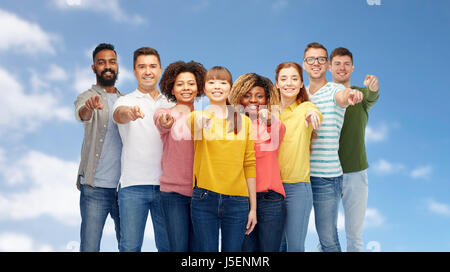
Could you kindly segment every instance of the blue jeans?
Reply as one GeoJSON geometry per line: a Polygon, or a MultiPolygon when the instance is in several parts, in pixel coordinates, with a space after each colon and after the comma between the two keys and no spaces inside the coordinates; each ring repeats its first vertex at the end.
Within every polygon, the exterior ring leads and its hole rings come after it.
{"type": "Polygon", "coordinates": [[[167,252],[169,248],[169,244],[164,220],[162,214],[160,202],[160,191],[159,186],[151,185],[140,185],[138,186],[131,186],[119,189],[119,205],[121,221],[120,229],[121,241],[120,239],[119,250],[122,252],[140,252],[143,242],[145,227],[149,211],[150,211],[152,220],[156,247],[159,252],[167,252]]]}
{"type": "Polygon", "coordinates": [[[342,192],[342,185],[343,177],[342,175],[338,177],[328,178],[316,177],[310,176],[313,195],[313,203],[315,215],[315,222],[316,228],[319,238],[321,251],[328,252],[340,252],[341,249],[338,237],[337,226],[338,210],[342,192]]]}
{"type": "Polygon", "coordinates": [[[98,252],[100,249],[100,243],[105,222],[109,213],[114,221],[117,241],[120,242],[120,228],[119,211],[117,199],[117,193],[116,189],[103,188],[97,187],[92,187],[88,185],[81,185],[80,190],[81,191],[80,198],[80,208],[82,223],[81,221],[80,239],[81,237],[80,248],[80,252],[98,252]]]}
{"type": "Polygon", "coordinates": [[[309,219],[313,204],[313,200],[311,186],[310,182],[299,182],[297,183],[283,183],[286,194],[286,208],[285,231],[283,242],[280,251],[299,252],[305,252],[305,241],[308,229],[309,219]]]}
{"type": "Polygon", "coordinates": [[[347,242],[347,252],[358,252],[363,251],[363,242],[362,237],[363,225],[367,206],[368,194],[368,178],[366,169],[358,172],[347,173],[343,175],[342,198],[345,216],[345,227],[347,242]]]}
{"type": "Polygon", "coordinates": [[[173,192],[160,192],[161,205],[164,219],[165,219],[166,228],[168,233],[169,245],[169,250],[175,252],[186,252],[193,251],[192,243],[194,242],[190,211],[191,197],[186,196],[173,192]]]}
{"type": "Polygon", "coordinates": [[[250,234],[245,236],[242,251],[247,252],[278,252],[282,241],[284,226],[284,221],[286,210],[283,195],[271,190],[267,192],[257,193],[257,224],[254,229],[250,234]]]}
{"type": "Polygon", "coordinates": [[[248,197],[224,195],[200,188],[194,187],[191,203],[191,215],[196,243],[196,249],[202,252],[217,252],[219,245],[219,228],[221,231],[221,252],[238,252],[242,250],[242,245],[248,220],[249,206],[248,197]]]}

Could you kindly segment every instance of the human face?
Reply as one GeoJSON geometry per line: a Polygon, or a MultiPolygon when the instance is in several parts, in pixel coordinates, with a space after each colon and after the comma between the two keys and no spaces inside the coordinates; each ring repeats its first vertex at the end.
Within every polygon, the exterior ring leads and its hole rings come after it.
{"type": "Polygon", "coordinates": [[[231,85],[227,80],[215,79],[210,79],[206,81],[205,86],[205,93],[206,95],[209,99],[211,104],[218,104],[222,105],[226,104],[226,101],[229,95],[231,89],[231,85]]]}
{"type": "Polygon", "coordinates": [[[267,101],[265,93],[264,88],[259,86],[254,86],[256,87],[251,88],[247,93],[243,95],[240,102],[246,110],[247,112],[255,114],[259,111],[261,105],[266,105],[267,101]]]}
{"type": "Polygon", "coordinates": [[[106,50],[102,50],[96,54],[94,60],[94,64],[91,66],[93,71],[96,75],[97,79],[97,83],[101,86],[107,87],[114,86],[117,79],[118,72],[118,68],[117,57],[113,50],[104,49],[106,50]]]}
{"type": "Polygon", "coordinates": [[[299,72],[293,67],[287,67],[289,68],[284,68],[280,70],[276,85],[280,92],[281,97],[287,99],[296,99],[296,98],[300,91],[301,87],[303,87],[303,83],[300,76],[299,72]]]}
{"type": "Polygon", "coordinates": [[[157,57],[154,55],[141,55],[137,57],[135,64],[134,73],[136,78],[138,82],[138,86],[139,90],[147,93],[154,90],[157,90],[157,84],[159,79],[161,75],[162,70],[157,57]]]}
{"type": "Polygon", "coordinates": [[[350,78],[352,73],[354,69],[354,67],[351,59],[350,56],[345,55],[341,56],[337,55],[339,56],[334,56],[330,64],[330,65],[329,69],[332,75],[333,79],[334,82],[344,84],[350,81],[350,78]]]}
{"type": "MultiPolygon", "coordinates": [[[[320,64],[318,60],[315,60],[313,64],[309,64],[305,61],[303,61],[303,66],[310,79],[325,79],[326,74],[326,70],[328,66],[328,61],[323,64],[320,64]]],[[[327,58],[327,54],[325,50],[321,48],[309,48],[305,53],[304,59],[311,57],[314,58],[327,58]]]]}
{"type": "Polygon", "coordinates": [[[176,98],[178,104],[187,104],[191,105],[198,92],[198,90],[195,75],[189,72],[183,72],[178,74],[175,80],[173,88],[172,93],[176,98]]]}

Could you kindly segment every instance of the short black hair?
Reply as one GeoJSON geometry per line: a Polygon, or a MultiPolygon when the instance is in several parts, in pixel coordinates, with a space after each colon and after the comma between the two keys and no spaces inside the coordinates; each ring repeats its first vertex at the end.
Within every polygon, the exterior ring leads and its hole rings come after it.
{"type": "Polygon", "coordinates": [[[116,55],[117,57],[117,54],[113,45],[112,44],[104,43],[100,43],[94,50],[92,56],[93,56],[93,60],[95,63],[95,57],[97,54],[98,53],[103,50],[112,50],[116,55]]]}

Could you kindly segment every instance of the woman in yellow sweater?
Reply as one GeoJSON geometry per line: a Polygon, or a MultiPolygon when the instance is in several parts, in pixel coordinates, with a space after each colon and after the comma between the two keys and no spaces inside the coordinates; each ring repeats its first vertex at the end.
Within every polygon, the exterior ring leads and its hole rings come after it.
{"type": "Polygon", "coordinates": [[[232,75],[225,67],[215,66],[208,71],[205,77],[205,84],[204,91],[211,103],[205,111],[193,111],[188,118],[194,140],[194,165],[193,174],[194,188],[191,203],[191,216],[193,225],[196,250],[218,252],[219,228],[221,231],[221,252],[233,252],[240,251],[245,234],[249,234],[256,224],[256,173],[254,143],[250,119],[227,105],[227,100],[232,84],[232,75]]]}
{"type": "MultiPolygon", "coordinates": [[[[281,177],[286,194],[286,198],[285,202],[286,206],[285,237],[287,242],[287,251],[304,251],[304,243],[307,232],[310,212],[311,212],[313,201],[310,180],[310,145],[313,129],[318,129],[322,119],[322,115],[315,105],[308,101],[308,96],[303,81],[303,72],[301,66],[294,62],[281,63],[276,69],[276,86],[280,93],[282,111],[280,117],[281,121],[286,125],[286,134],[281,144],[278,156],[278,160],[280,167],[281,177]]],[[[282,251],[286,250],[286,245],[282,245],[282,251]]]]}

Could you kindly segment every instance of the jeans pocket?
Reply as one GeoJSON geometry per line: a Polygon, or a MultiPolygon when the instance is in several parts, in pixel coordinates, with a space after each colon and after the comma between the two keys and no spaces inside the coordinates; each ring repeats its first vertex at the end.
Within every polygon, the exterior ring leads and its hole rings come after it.
{"type": "Polygon", "coordinates": [[[263,200],[266,201],[271,202],[275,202],[282,201],[284,199],[283,195],[280,194],[276,192],[270,190],[270,191],[264,194],[263,196],[263,200]]]}
{"type": "Polygon", "coordinates": [[[207,199],[208,194],[208,190],[196,187],[195,187],[193,191],[192,198],[192,200],[202,200],[207,199]]]}

